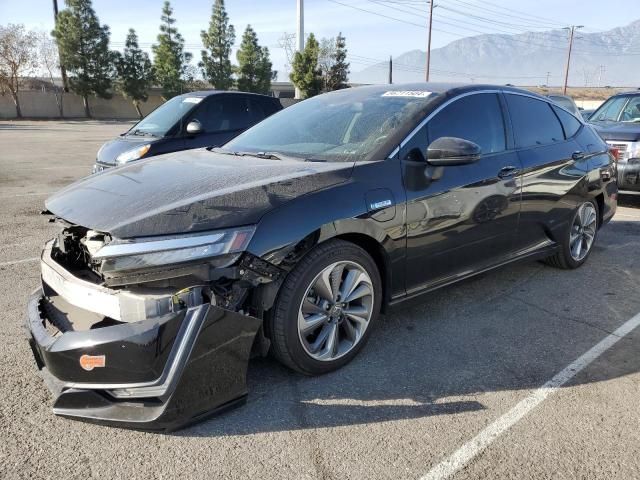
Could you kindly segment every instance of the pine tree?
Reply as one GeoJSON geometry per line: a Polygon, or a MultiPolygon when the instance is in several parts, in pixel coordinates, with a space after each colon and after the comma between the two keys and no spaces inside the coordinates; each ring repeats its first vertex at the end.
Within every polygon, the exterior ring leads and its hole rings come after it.
{"type": "Polygon", "coordinates": [[[182,93],[185,89],[185,75],[188,69],[188,65],[192,57],[191,53],[184,51],[184,40],[174,25],[176,21],[172,15],[174,13],[169,1],[165,0],[163,7],[161,19],[160,33],[157,38],[158,43],[152,47],[154,55],[154,64],[155,78],[162,88],[164,100],[166,100],[182,93]]]}
{"type": "Polygon", "coordinates": [[[272,65],[269,55],[269,51],[267,47],[260,47],[257,36],[255,32],[249,24],[244,33],[240,47],[237,53],[238,66],[236,70],[237,74],[237,85],[239,90],[243,91],[266,94],[270,91],[272,78],[274,78],[274,72],[272,72],[272,65]]]}
{"type": "Polygon", "coordinates": [[[146,101],[148,98],[148,89],[152,86],[153,78],[153,69],[148,54],[140,49],[138,43],[138,38],[134,29],[129,29],[123,54],[118,56],[116,63],[116,68],[118,76],[116,85],[118,89],[126,98],[131,99],[136,110],[140,118],[142,118],[142,113],[139,106],[139,101],[146,101]]]}
{"type": "Polygon", "coordinates": [[[202,60],[199,65],[201,67],[203,74],[216,89],[223,90],[227,90],[233,86],[233,68],[230,59],[231,52],[235,39],[235,30],[233,25],[229,25],[229,20],[225,9],[224,0],[215,0],[209,25],[208,31],[201,31],[201,37],[204,48],[201,52],[202,60]]]}
{"type": "Polygon", "coordinates": [[[52,33],[57,41],[62,63],[67,69],[70,75],[69,81],[72,90],[83,97],[85,113],[90,118],[88,96],[94,94],[102,98],[111,98],[112,78],[114,74],[114,53],[109,50],[109,26],[101,25],[92,7],[91,0],[66,0],[67,8],[61,11],[58,15],[55,28],[52,33]]]}
{"type": "Polygon", "coordinates": [[[333,62],[328,72],[326,79],[326,89],[330,91],[347,88],[347,84],[350,64],[346,62],[347,53],[346,44],[346,38],[340,33],[336,38],[335,47],[332,58],[333,62]]]}
{"type": "Polygon", "coordinates": [[[290,77],[293,84],[301,91],[303,98],[308,98],[318,94],[322,88],[322,80],[321,73],[318,67],[319,45],[312,32],[308,38],[303,52],[296,52],[293,62],[290,77]]]}

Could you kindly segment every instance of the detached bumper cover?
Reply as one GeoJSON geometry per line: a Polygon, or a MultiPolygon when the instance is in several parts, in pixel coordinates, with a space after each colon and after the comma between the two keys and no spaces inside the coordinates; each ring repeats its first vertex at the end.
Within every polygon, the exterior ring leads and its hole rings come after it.
{"type": "Polygon", "coordinates": [[[29,340],[36,362],[54,396],[53,413],[88,421],[144,430],[174,430],[243,401],[247,394],[246,371],[253,341],[261,322],[256,318],[243,315],[208,304],[204,304],[162,317],[82,331],[68,331],[51,335],[47,329],[48,319],[42,304],[47,301],[41,288],[31,295],[28,305],[27,325],[29,340]],[[97,366],[88,370],[82,367],[80,360],[83,355],[101,359],[97,366]]]}

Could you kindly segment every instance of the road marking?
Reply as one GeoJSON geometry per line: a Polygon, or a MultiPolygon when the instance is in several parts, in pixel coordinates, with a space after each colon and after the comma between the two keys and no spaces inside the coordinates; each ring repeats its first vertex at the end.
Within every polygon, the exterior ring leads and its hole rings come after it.
{"type": "Polygon", "coordinates": [[[31,257],[33,258],[28,258],[19,260],[4,262],[0,262],[0,267],[8,266],[25,263],[32,262],[40,260],[40,258],[38,257],[31,257]]]}
{"type": "Polygon", "coordinates": [[[33,196],[50,195],[56,192],[54,191],[49,191],[47,192],[38,192],[26,193],[14,194],[4,195],[0,196],[0,198],[16,197],[33,196]]]}
{"type": "Polygon", "coordinates": [[[463,445],[449,457],[430,470],[421,480],[441,480],[452,476],[472,460],[500,436],[546,399],[550,395],[554,393],[581,371],[633,330],[640,325],[640,313],[638,313],[561,371],[541,387],[520,402],[514,407],[483,430],[475,437],[463,445]]]}

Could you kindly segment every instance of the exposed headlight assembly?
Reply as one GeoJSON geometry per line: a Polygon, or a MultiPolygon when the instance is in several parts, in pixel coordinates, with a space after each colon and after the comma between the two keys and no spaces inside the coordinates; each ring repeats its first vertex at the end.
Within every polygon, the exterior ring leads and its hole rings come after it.
{"type": "Polygon", "coordinates": [[[149,150],[151,145],[150,144],[146,144],[141,146],[128,150],[120,154],[116,158],[116,163],[120,165],[142,158],[149,150]]]}
{"type": "Polygon", "coordinates": [[[209,261],[219,267],[228,266],[235,262],[248,245],[255,230],[255,226],[250,226],[197,234],[156,237],[147,237],[130,240],[115,240],[97,250],[91,257],[93,262],[100,263],[102,273],[117,272],[124,272],[201,261],[209,261]]]}

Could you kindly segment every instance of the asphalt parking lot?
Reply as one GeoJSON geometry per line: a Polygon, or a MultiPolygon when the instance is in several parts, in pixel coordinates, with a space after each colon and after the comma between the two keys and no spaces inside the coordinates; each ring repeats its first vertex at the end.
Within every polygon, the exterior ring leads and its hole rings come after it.
{"type": "Polygon", "coordinates": [[[577,478],[640,479],[640,327],[625,335],[618,329],[640,312],[640,196],[623,196],[615,219],[602,230],[587,265],[576,271],[560,271],[535,262],[510,266],[428,295],[422,302],[382,318],[365,350],[343,370],[321,377],[307,378],[290,372],[269,358],[252,361],[249,371],[249,400],[246,406],[174,434],[158,435],[96,426],[54,417],[50,410],[50,396],[36,370],[22,327],[26,298],[39,282],[38,257],[42,244],[58,230],[38,214],[47,195],[89,173],[99,145],[126,129],[125,124],[109,122],[0,122],[0,292],[0,478],[207,478],[384,479],[451,478],[577,478]]]}

